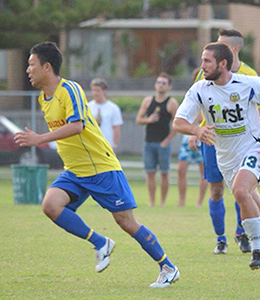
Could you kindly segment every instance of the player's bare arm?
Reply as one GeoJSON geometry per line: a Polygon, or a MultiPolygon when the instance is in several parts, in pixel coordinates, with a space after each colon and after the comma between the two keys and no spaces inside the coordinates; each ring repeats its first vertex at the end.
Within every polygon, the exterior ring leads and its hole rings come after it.
{"type": "MultiPolygon", "coordinates": [[[[200,141],[197,136],[190,136],[188,140],[188,145],[190,149],[194,151],[198,151],[198,150],[197,146],[198,147],[200,143],[200,141]]],[[[201,123],[203,119],[202,113],[201,112],[193,123],[195,124],[193,125],[197,125],[200,121],[201,123]]]]}
{"type": "Polygon", "coordinates": [[[175,118],[174,120],[173,127],[176,131],[181,133],[184,134],[194,135],[198,137],[202,142],[210,146],[214,144],[216,133],[213,131],[214,125],[211,126],[207,125],[203,127],[196,126],[195,124],[191,124],[184,119],[182,118],[175,118]]]}
{"type": "Polygon", "coordinates": [[[136,123],[140,125],[144,125],[154,123],[158,121],[159,117],[157,113],[153,113],[148,117],[146,116],[147,110],[150,105],[152,101],[152,96],[149,96],[145,98],[144,99],[137,114],[136,121],[136,123]]]}
{"type": "Polygon", "coordinates": [[[76,122],[72,122],[63,126],[60,128],[54,131],[42,134],[38,134],[31,130],[27,128],[25,128],[26,132],[18,132],[15,136],[14,138],[15,142],[21,146],[37,146],[43,143],[54,141],[62,139],[81,133],[83,129],[83,125],[82,121],[78,121],[76,122]]]}

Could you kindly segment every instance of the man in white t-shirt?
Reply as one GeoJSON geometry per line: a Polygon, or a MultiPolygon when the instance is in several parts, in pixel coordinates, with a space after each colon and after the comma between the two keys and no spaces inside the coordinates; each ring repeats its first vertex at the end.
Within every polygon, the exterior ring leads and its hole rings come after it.
{"type": "Polygon", "coordinates": [[[257,106],[260,102],[260,78],[258,77],[234,74],[230,72],[233,60],[232,50],[226,45],[218,42],[206,45],[202,53],[202,62],[201,67],[204,73],[204,79],[192,85],[192,86],[185,96],[184,100],[177,112],[173,127],[178,132],[197,136],[202,142],[208,145],[215,145],[218,165],[227,185],[234,195],[241,208],[242,225],[251,239],[251,247],[252,257],[249,265],[251,269],[255,269],[260,268],[260,218],[259,214],[260,200],[258,189],[260,174],[260,120],[257,106]],[[201,109],[206,120],[207,125],[203,127],[195,126],[193,122],[199,114],[201,109]]]}
{"type": "Polygon", "coordinates": [[[119,106],[114,103],[106,98],[106,94],[107,92],[108,86],[107,82],[103,79],[96,78],[91,81],[90,86],[93,100],[89,102],[89,107],[94,117],[99,125],[102,132],[105,138],[110,144],[115,151],[116,151],[120,137],[121,127],[123,123],[122,115],[119,106]]]}

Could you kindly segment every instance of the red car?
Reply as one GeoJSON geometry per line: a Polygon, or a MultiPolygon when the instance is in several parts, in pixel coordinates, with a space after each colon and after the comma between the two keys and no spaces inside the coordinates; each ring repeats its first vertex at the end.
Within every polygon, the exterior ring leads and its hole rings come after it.
{"type": "MultiPolygon", "coordinates": [[[[7,118],[4,116],[0,116],[0,165],[19,164],[27,165],[32,163],[31,147],[19,147],[14,141],[14,135],[18,132],[23,131],[23,130],[7,118]]],[[[41,145],[36,148],[36,164],[49,164],[51,168],[63,168],[63,164],[59,156],[56,151],[56,142],[52,142],[50,143],[46,143],[41,145]]]]}

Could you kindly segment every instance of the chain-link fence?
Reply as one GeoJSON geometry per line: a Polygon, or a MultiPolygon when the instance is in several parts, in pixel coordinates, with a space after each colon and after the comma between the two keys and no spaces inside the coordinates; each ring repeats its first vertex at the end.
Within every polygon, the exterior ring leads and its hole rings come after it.
{"type": "Polygon", "coordinates": [[[36,165],[37,164],[46,164],[50,165],[50,168],[62,168],[62,163],[56,151],[56,142],[42,144],[38,147],[19,147],[14,141],[14,135],[19,131],[24,131],[26,127],[38,133],[46,132],[48,129],[38,105],[37,97],[39,93],[31,91],[1,91],[0,94],[0,166],[7,166],[11,164],[36,165]]]}

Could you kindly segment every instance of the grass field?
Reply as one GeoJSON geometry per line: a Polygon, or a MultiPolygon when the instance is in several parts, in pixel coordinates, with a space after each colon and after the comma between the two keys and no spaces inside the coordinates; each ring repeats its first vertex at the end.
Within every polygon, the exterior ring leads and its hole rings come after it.
{"type": "Polygon", "coordinates": [[[80,216],[97,231],[114,239],[117,244],[116,249],[111,258],[111,264],[107,270],[100,274],[96,274],[94,270],[95,266],[94,253],[90,244],[72,236],[63,231],[46,218],[41,211],[41,207],[36,205],[13,205],[11,181],[0,181],[0,218],[1,222],[0,237],[0,299],[33,300],[51,299],[66,300],[137,299],[174,299],[178,300],[235,299],[260,299],[259,287],[260,271],[251,271],[248,266],[251,254],[242,254],[233,240],[236,221],[232,196],[226,190],[226,228],[229,246],[227,255],[217,256],[213,255],[215,240],[207,209],[207,200],[201,209],[195,206],[198,187],[189,187],[187,207],[176,207],[177,199],[176,185],[171,187],[166,208],[149,208],[146,188],[143,182],[130,182],[139,206],[135,213],[138,219],[154,231],[169,257],[180,269],[181,277],[179,281],[166,289],[156,290],[150,288],[149,284],[157,279],[159,268],[132,238],[119,229],[108,212],[102,209],[90,200],[79,209],[80,216]]]}

